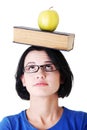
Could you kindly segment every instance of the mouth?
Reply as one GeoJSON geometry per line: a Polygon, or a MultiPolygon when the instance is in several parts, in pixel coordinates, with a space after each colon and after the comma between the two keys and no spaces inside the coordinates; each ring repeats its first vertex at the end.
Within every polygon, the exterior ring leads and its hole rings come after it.
{"type": "Polygon", "coordinates": [[[44,87],[48,85],[49,84],[45,83],[41,82],[42,83],[38,83],[34,84],[34,86],[39,87],[44,87]]]}

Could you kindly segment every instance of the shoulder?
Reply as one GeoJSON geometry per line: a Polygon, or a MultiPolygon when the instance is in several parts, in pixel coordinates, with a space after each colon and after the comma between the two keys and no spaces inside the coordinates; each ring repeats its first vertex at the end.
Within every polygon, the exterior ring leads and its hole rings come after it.
{"type": "Polygon", "coordinates": [[[65,115],[66,113],[68,116],[75,117],[87,117],[87,113],[82,111],[77,110],[79,111],[75,110],[69,109],[65,107],[64,108],[65,115]]]}
{"type": "Polygon", "coordinates": [[[12,115],[7,116],[3,118],[3,120],[7,120],[12,121],[10,120],[15,121],[16,121],[23,118],[25,114],[25,110],[23,111],[22,111],[19,113],[12,115]]]}
{"type": "Polygon", "coordinates": [[[17,114],[4,117],[0,123],[0,130],[1,130],[1,128],[6,130],[10,129],[9,130],[13,128],[15,125],[19,124],[22,120],[23,118],[24,120],[25,115],[25,111],[26,110],[22,111],[21,112],[17,114]]]}
{"type": "Polygon", "coordinates": [[[74,124],[75,124],[81,128],[83,128],[83,130],[85,130],[87,129],[87,114],[86,112],[73,110],[69,109],[64,107],[64,115],[68,122],[74,124]],[[86,128],[86,129],[85,129],[85,128],[86,128]]]}

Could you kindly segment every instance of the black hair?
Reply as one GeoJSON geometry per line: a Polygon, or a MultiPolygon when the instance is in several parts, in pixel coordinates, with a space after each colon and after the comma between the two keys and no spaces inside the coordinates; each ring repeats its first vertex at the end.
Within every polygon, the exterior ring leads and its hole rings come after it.
{"type": "Polygon", "coordinates": [[[23,68],[24,70],[24,61],[27,54],[32,51],[35,50],[41,51],[41,50],[45,51],[52,61],[56,67],[57,68],[58,68],[60,73],[62,84],[61,82],[60,87],[57,93],[58,95],[58,97],[60,97],[64,98],[66,95],[66,97],[70,94],[72,87],[73,78],[73,74],[69,66],[69,65],[64,56],[61,52],[61,51],[54,49],[48,48],[37,46],[32,46],[28,48],[27,48],[22,55],[19,61],[15,77],[16,81],[16,90],[19,96],[23,99],[28,100],[30,99],[30,95],[28,91],[27,92],[26,87],[23,86],[21,79],[21,77],[24,73],[23,68]]]}

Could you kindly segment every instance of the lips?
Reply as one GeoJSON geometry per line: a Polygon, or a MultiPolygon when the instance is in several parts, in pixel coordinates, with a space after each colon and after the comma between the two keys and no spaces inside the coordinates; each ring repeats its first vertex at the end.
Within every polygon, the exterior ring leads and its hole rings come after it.
{"type": "Polygon", "coordinates": [[[49,84],[42,82],[38,82],[40,83],[35,83],[34,86],[40,87],[44,87],[48,85],[49,84]]]}

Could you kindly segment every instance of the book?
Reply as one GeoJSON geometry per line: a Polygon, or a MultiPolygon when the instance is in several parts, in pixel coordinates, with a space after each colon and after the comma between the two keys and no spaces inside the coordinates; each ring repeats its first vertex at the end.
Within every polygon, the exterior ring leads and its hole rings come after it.
{"type": "Polygon", "coordinates": [[[54,32],[42,31],[38,29],[27,27],[18,26],[14,26],[14,37],[13,42],[16,43],[27,44],[41,46],[55,49],[64,50],[68,51],[73,49],[74,43],[75,34],[73,33],[58,32],[54,32]]]}

